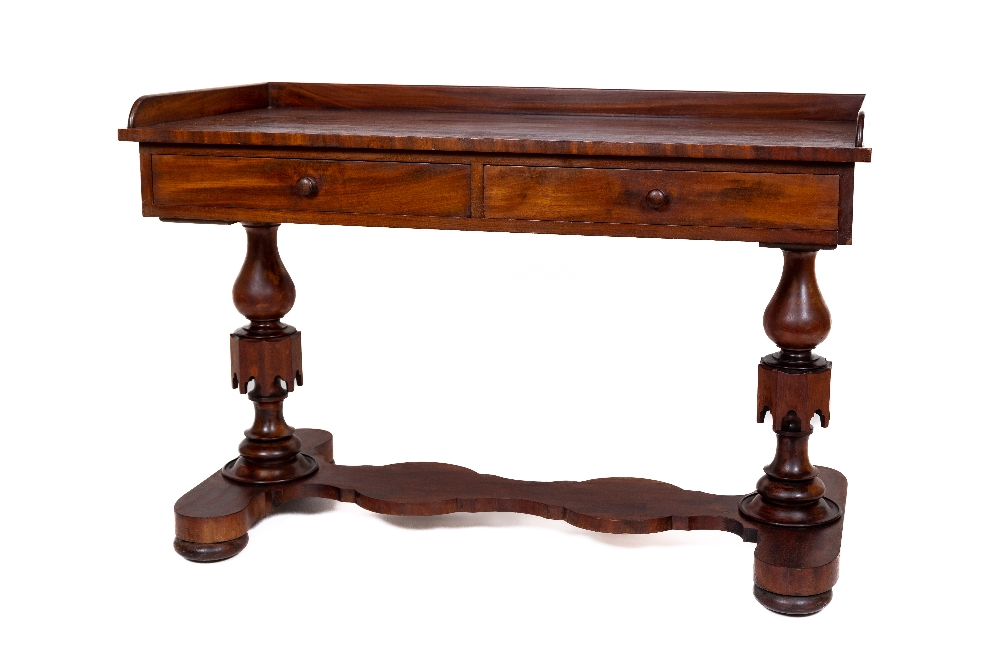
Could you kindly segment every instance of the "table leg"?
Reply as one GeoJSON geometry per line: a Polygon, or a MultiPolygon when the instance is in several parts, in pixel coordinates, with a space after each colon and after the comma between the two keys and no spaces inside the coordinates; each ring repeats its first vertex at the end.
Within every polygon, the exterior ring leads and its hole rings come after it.
{"type": "Polygon", "coordinates": [[[758,369],[758,423],[770,410],[777,439],[776,454],[757,484],[757,491],[740,502],[740,513],[762,524],[755,554],[755,596],[767,608],[780,613],[796,615],[814,614],[829,603],[837,577],[844,508],[829,496],[846,497],[846,481],[841,476],[835,483],[844,487],[831,494],[808,457],[808,441],[813,430],[808,421],[818,413],[822,427],[828,426],[831,363],[811,351],[828,336],[832,321],[815,276],[816,249],[783,247],[784,267],[780,282],[764,314],[764,330],[781,350],[762,359],[758,369]]]}
{"type": "MultiPolygon", "coordinates": [[[[284,324],[281,319],[293,306],[295,299],[294,283],[281,261],[277,246],[277,224],[245,224],[248,244],[246,258],[233,288],[233,297],[237,310],[251,321],[230,335],[232,386],[248,396],[254,405],[255,419],[239,446],[240,456],[222,469],[221,475],[232,482],[257,485],[289,482],[314,474],[318,468],[317,460],[301,452],[303,444],[283,418],[283,402],[296,383],[302,385],[301,335],[294,327],[284,324]]],[[[234,556],[246,546],[247,539],[245,535],[223,542],[191,543],[178,537],[174,547],[183,557],[198,561],[214,561],[234,556]]]]}

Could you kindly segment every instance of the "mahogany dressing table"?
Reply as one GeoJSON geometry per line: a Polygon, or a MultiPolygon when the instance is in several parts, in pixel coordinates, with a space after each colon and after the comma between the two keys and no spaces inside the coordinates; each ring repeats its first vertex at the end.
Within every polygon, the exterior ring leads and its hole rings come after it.
{"type": "Polygon", "coordinates": [[[139,142],[142,214],[166,220],[244,224],[248,240],[247,256],[233,288],[234,305],[250,321],[230,336],[232,386],[252,400],[256,415],[236,458],[177,501],[175,550],[188,560],[207,562],[233,557],[247,545],[249,528],[283,502],[309,496],[352,502],[377,513],[424,516],[457,512],[520,512],[564,521],[584,529],[612,533],[649,533],[668,530],[723,530],[755,543],[753,594],[768,609],[793,616],[816,613],[829,603],[837,576],[847,484],[842,473],[810,464],[807,447],[812,414],[828,426],[831,363],[812,352],[830,331],[831,319],[813,273],[817,251],[851,243],[854,163],[871,161],[871,150],[863,146],[863,95],[494,88],[267,83],[254,85],[140,97],[118,139],[139,142]],[[402,463],[385,466],[335,465],[330,432],[290,427],[283,419],[282,403],[303,377],[300,332],[280,320],[294,305],[295,287],[279,256],[276,240],[279,223],[299,223],[756,242],[783,251],[784,271],[763,316],[764,330],[779,349],[758,364],[757,422],[769,415],[778,444],[752,495],[710,495],[644,479],[614,478],[575,482],[518,482],[443,463],[402,463]]]}

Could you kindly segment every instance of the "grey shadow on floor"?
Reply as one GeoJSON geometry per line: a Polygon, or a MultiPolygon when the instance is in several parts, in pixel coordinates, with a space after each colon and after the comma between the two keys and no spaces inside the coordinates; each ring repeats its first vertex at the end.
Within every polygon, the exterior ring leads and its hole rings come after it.
{"type": "Polygon", "coordinates": [[[278,506],[271,514],[296,514],[311,515],[334,511],[340,503],[330,499],[315,497],[307,497],[286,502],[278,506]]]}
{"type": "MultiPolygon", "coordinates": [[[[407,530],[438,530],[482,527],[501,528],[521,527],[568,533],[585,537],[610,546],[621,548],[675,547],[722,540],[740,540],[737,536],[711,531],[670,531],[642,535],[598,533],[578,528],[563,521],[550,520],[535,516],[509,512],[485,512],[481,513],[458,513],[430,516],[397,516],[372,513],[373,517],[396,528],[407,530]]],[[[312,515],[335,511],[340,503],[331,499],[309,497],[290,501],[277,507],[272,514],[291,514],[312,515]]]]}
{"type": "Polygon", "coordinates": [[[505,512],[485,513],[460,513],[432,516],[404,516],[376,515],[378,519],[395,527],[410,530],[456,529],[478,527],[494,527],[499,528],[524,527],[564,532],[585,537],[610,546],[629,549],[653,547],[676,547],[708,542],[740,540],[738,536],[716,531],[668,531],[650,534],[616,534],[600,533],[578,528],[560,520],[551,520],[524,514],[505,512]]]}

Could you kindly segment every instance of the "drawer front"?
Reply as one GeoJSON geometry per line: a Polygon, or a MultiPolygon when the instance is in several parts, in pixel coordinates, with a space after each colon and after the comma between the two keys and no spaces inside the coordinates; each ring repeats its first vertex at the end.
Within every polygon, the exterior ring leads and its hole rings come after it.
{"type": "Polygon", "coordinates": [[[322,211],[349,213],[466,217],[470,216],[471,186],[471,169],[469,165],[455,164],[193,156],[183,155],[153,155],[152,160],[152,188],[153,204],[163,206],[194,206],[296,211],[322,211]]]}
{"type": "Polygon", "coordinates": [[[625,169],[503,166],[487,165],[485,169],[485,214],[487,218],[536,220],[793,229],[836,230],[838,221],[839,175],[680,171],[625,169]]]}

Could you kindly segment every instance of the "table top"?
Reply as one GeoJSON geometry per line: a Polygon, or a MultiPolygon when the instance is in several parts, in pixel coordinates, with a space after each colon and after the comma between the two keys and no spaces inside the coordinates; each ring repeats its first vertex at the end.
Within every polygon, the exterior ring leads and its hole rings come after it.
{"type": "Polygon", "coordinates": [[[687,158],[848,163],[871,161],[871,149],[862,146],[863,114],[859,111],[865,95],[613,90],[269,83],[141,97],[133,106],[127,128],[119,130],[119,140],[141,142],[227,145],[604,156],[642,158],[687,158]]]}
{"type": "Polygon", "coordinates": [[[854,163],[871,161],[871,149],[863,147],[863,95],[268,83],[140,97],[118,139],[139,142],[143,215],[177,221],[320,224],[740,241],[821,247],[852,243],[854,163]]]}

